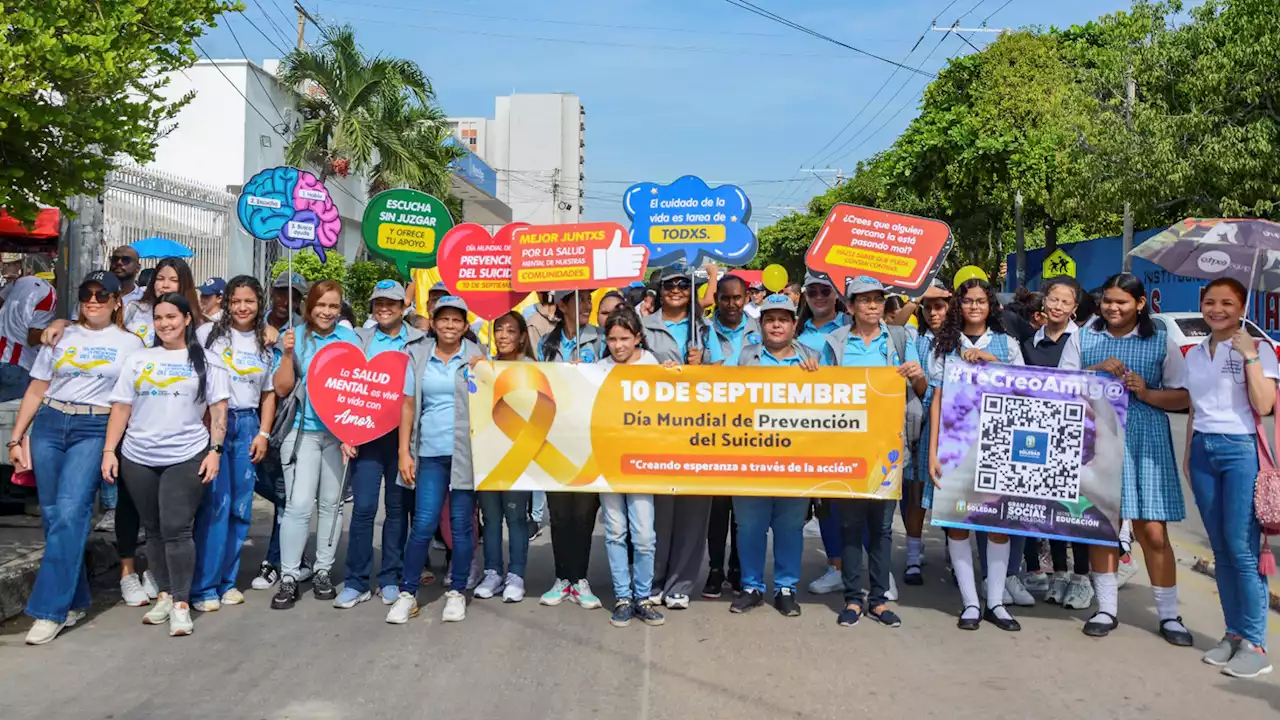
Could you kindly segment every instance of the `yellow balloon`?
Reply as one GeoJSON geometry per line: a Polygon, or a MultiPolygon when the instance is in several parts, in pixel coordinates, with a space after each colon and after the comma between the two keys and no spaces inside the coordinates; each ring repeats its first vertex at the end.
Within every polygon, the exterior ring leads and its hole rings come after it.
{"type": "Polygon", "coordinates": [[[958,289],[960,285],[969,280],[976,278],[985,281],[989,281],[989,277],[981,268],[971,265],[962,267],[956,273],[953,280],[953,288],[958,289]]]}
{"type": "Polygon", "coordinates": [[[776,264],[771,264],[764,269],[762,275],[763,285],[770,291],[776,293],[781,291],[788,284],[789,278],[787,270],[783,266],[776,264]]]}

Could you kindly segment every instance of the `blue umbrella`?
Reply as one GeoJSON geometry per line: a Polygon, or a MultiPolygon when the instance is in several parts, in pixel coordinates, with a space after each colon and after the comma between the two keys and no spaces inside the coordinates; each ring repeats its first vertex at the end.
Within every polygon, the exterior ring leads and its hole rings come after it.
{"type": "Polygon", "coordinates": [[[130,247],[134,248],[141,259],[152,259],[170,257],[188,258],[194,256],[194,252],[185,246],[175,241],[160,237],[151,237],[130,243],[130,247]]]}

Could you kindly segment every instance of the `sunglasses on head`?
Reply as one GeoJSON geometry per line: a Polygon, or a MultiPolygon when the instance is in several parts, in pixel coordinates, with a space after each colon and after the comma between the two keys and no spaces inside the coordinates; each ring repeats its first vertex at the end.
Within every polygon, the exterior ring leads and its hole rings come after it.
{"type": "Polygon", "coordinates": [[[111,264],[121,263],[126,264],[130,264],[135,260],[131,256],[117,255],[112,255],[110,259],[111,264]]]}
{"type": "Polygon", "coordinates": [[[688,290],[691,288],[691,284],[689,280],[681,278],[682,279],[671,279],[663,281],[662,286],[663,290],[688,290]]]}
{"type": "Polygon", "coordinates": [[[829,297],[833,292],[832,288],[824,285],[813,285],[806,288],[805,291],[806,295],[810,297],[829,297]]]}
{"type": "Polygon", "coordinates": [[[88,302],[92,300],[99,303],[105,303],[110,299],[112,294],[104,289],[94,290],[87,288],[80,288],[78,294],[79,302],[88,302]]]}

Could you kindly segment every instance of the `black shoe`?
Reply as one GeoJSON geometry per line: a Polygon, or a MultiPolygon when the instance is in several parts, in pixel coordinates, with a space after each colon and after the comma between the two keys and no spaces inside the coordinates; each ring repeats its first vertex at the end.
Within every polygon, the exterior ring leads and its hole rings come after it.
{"type": "Polygon", "coordinates": [[[279,581],[281,576],[277,567],[267,562],[263,562],[260,567],[260,571],[255,577],[252,582],[251,587],[256,590],[266,590],[275,586],[279,581]]]}
{"type": "Polygon", "coordinates": [[[715,569],[710,571],[705,585],[702,591],[702,597],[709,599],[716,599],[721,597],[725,578],[723,571],[715,569]]]}
{"type": "Polygon", "coordinates": [[[528,537],[530,541],[538,537],[542,531],[541,524],[538,522],[530,519],[528,525],[528,537]]]}
{"type": "Polygon", "coordinates": [[[1161,620],[1159,632],[1162,637],[1170,644],[1181,647],[1191,647],[1193,644],[1193,638],[1190,632],[1186,630],[1170,629],[1166,627],[1166,624],[1175,622],[1182,625],[1182,619],[1180,615],[1178,618],[1161,620]]]}
{"type": "Polygon", "coordinates": [[[904,575],[904,581],[907,585],[920,586],[924,584],[921,566],[917,564],[907,565],[904,575]]]}
{"type": "Polygon", "coordinates": [[[289,577],[285,577],[280,583],[277,592],[271,602],[272,609],[289,609],[294,607],[299,594],[299,589],[296,579],[289,577]]]}
{"type": "Polygon", "coordinates": [[[861,610],[855,607],[847,607],[840,612],[838,619],[838,624],[842,627],[851,627],[857,624],[861,617],[861,610]]]}
{"type": "Polygon", "coordinates": [[[318,600],[333,600],[336,596],[336,591],[328,572],[323,570],[316,573],[313,579],[313,595],[318,600]]]}
{"type": "Polygon", "coordinates": [[[895,613],[886,607],[882,610],[878,612],[874,610],[868,610],[866,614],[887,627],[896,628],[901,627],[901,620],[895,613]]]}
{"type": "Polygon", "coordinates": [[[728,572],[727,581],[735,593],[739,593],[742,592],[743,588],[740,569],[731,567],[728,572]]]}
{"type": "Polygon", "coordinates": [[[746,613],[764,604],[762,591],[751,589],[753,590],[746,590],[738,594],[733,601],[730,607],[731,613],[746,613]]]}
{"type": "Polygon", "coordinates": [[[801,609],[796,599],[794,591],[789,589],[784,588],[776,593],[774,599],[774,605],[778,612],[787,617],[797,617],[801,615],[801,609]]]}
{"type": "Polygon", "coordinates": [[[1113,630],[1117,628],[1119,624],[1117,618],[1113,615],[1104,611],[1099,611],[1093,617],[1104,616],[1110,620],[1102,620],[1090,619],[1083,627],[1082,632],[1087,636],[1100,638],[1105,637],[1113,630]]]}
{"type": "Polygon", "coordinates": [[[997,608],[1005,607],[1002,605],[997,605],[987,609],[983,617],[984,620],[995,625],[1000,629],[1009,632],[1016,632],[1022,630],[1017,620],[1012,618],[1006,619],[1001,618],[993,611],[997,608]]]}
{"type": "Polygon", "coordinates": [[[957,622],[957,627],[962,630],[971,631],[975,631],[979,629],[981,622],[981,613],[972,618],[966,618],[965,613],[970,608],[981,610],[978,606],[966,606],[962,611],[957,622]]]}
{"type": "Polygon", "coordinates": [[[611,616],[610,620],[611,626],[622,628],[629,625],[634,615],[634,607],[631,599],[626,598],[616,600],[614,611],[611,616]]]}
{"type": "Polygon", "coordinates": [[[645,597],[634,602],[633,607],[633,613],[634,617],[640,620],[645,624],[651,626],[662,626],[665,622],[665,618],[663,614],[656,609],[651,601],[645,597]]]}

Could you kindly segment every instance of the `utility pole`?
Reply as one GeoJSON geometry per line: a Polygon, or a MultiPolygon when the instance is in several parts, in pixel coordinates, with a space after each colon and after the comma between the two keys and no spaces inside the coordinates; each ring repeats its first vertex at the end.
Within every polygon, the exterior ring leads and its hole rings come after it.
{"type": "Polygon", "coordinates": [[[102,245],[104,232],[104,196],[75,195],[69,198],[68,209],[61,231],[55,265],[57,308],[58,317],[68,318],[74,305],[73,299],[80,280],[89,272],[98,268],[98,248],[102,245]]]}
{"type": "Polygon", "coordinates": [[[297,24],[297,39],[296,48],[300,51],[305,50],[305,31],[306,21],[311,18],[309,14],[299,2],[295,2],[294,6],[297,12],[298,17],[297,24]]]}
{"type": "MultiPolygon", "coordinates": [[[[1132,263],[1130,253],[1133,249],[1134,237],[1134,229],[1131,203],[1126,199],[1124,206],[1122,238],[1122,271],[1127,272],[1131,271],[1132,263]]],[[[1133,108],[1136,97],[1136,85],[1131,66],[1126,69],[1125,78],[1125,117],[1127,129],[1132,133],[1133,127],[1133,108]]]]}
{"type": "Polygon", "coordinates": [[[1020,190],[1016,190],[1014,201],[1015,231],[1015,266],[1016,288],[1025,287],[1026,277],[1026,253],[1023,218],[1023,200],[1020,190]]]}

